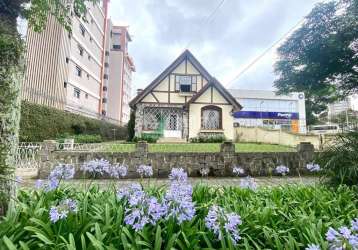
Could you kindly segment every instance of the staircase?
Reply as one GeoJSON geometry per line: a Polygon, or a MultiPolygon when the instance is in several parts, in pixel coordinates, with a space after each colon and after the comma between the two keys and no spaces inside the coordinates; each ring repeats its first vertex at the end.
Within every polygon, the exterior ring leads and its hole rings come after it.
{"type": "Polygon", "coordinates": [[[182,138],[174,137],[162,137],[158,139],[157,143],[185,143],[187,142],[186,139],[182,138]]]}

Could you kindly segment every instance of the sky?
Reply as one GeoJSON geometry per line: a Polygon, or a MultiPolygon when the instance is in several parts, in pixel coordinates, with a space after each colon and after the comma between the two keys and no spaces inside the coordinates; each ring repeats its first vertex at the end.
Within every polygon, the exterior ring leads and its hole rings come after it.
{"type": "Polygon", "coordinates": [[[237,74],[265,50],[278,40],[310,12],[318,0],[110,0],[109,14],[115,25],[129,25],[129,31],[133,40],[129,45],[129,54],[133,57],[136,67],[136,71],[133,76],[133,87],[134,93],[137,88],[144,88],[186,49],[187,47],[207,70],[223,84],[229,88],[254,89],[272,90],[275,77],[273,70],[273,64],[277,58],[275,49],[271,50],[252,67],[235,81],[231,81],[237,74]],[[225,1],[209,21],[208,17],[222,1],[225,1]]]}

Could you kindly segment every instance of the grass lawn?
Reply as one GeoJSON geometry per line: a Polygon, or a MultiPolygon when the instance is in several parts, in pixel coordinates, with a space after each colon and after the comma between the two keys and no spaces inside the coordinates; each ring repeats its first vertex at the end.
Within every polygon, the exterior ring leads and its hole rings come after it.
{"type": "MultiPolygon", "coordinates": [[[[186,143],[184,144],[149,144],[149,152],[220,152],[220,143],[186,143]]],[[[269,144],[247,143],[235,143],[236,152],[290,152],[295,151],[295,148],[290,147],[281,145],[269,144]]],[[[135,144],[105,144],[108,146],[107,151],[118,152],[130,152],[135,150],[135,144]]]]}

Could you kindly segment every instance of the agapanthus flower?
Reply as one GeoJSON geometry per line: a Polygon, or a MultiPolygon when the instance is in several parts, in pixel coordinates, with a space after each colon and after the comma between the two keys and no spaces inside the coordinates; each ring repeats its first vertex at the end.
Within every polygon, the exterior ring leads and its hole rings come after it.
{"type": "Polygon", "coordinates": [[[183,168],[172,168],[171,173],[169,175],[169,179],[172,181],[177,181],[181,182],[183,181],[187,181],[188,177],[187,173],[185,172],[183,168]]]}
{"type": "Polygon", "coordinates": [[[326,235],[326,239],[329,243],[329,249],[347,249],[347,247],[351,247],[348,249],[358,249],[358,235],[357,224],[358,218],[355,219],[351,221],[351,228],[346,227],[348,226],[343,226],[336,230],[334,228],[330,227],[327,232],[326,235]]]}
{"type": "Polygon", "coordinates": [[[238,166],[235,166],[232,171],[233,171],[234,174],[238,176],[241,175],[243,175],[245,173],[244,169],[238,166]]]}
{"type": "Polygon", "coordinates": [[[191,185],[186,182],[172,182],[170,186],[165,195],[165,202],[168,209],[167,218],[171,218],[175,219],[180,223],[191,220],[195,214],[195,205],[192,199],[192,189],[191,185]]]}
{"type": "Polygon", "coordinates": [[[255,180],[249,176],[246,177],[246,178],[240,181],[240,187],[243,188],[247,188],[252,190],[256,190],[257,188],[257,184],[255,180]]]}
{"type": "Polygon", "coordinates": [[[21,176],[17,176],[15,177],[15,181],[17,184],[21,184],[23,181],[22,177],[21,176]]]}
{"type": "Polygon", "coordinates": [[[319,164],[310,163],[306,165],[306,168],[311,172],[319,172],[321,169],[319,164]]]}
{"type": "Polygon", "coordinates": [[[37,179],[35,182],[35,188],[37,189],[41,189],[44,185],[44,181],[40,179],[37,179]]]}
{"type": "Polygon", "coordinates": [[[304,249],[307,250],[320,250],[321,249],[319,245],[314,244],[310,244],[304,249]]]}
{"type": "Polygon", "coordinates": [[[285,174],[289,173],[289,168],[283,165],[278,165],[280,166],[277,166],[275,170],[276,172],[277,173],[283,175],[287,175],[285,174]]]}
{"type": "Polygon", "coordinates": [[[239,231],[238,226],[242,224],[241,218],[238,214],[234,213],[228,213],[222,208],[214,204],[209,210],[208,214],[205,218],[205,224],[208,229],[212,230],[219,240],[223,239],[226,233],[231,240],[235,246],[240,239],[239,231]]]}
{"type": "Polygon", "coordinates": [[[43,186],[46,192],[47,192],[57,189],[60,183],[60,181],[58,179],[54,178],[50,179],[48,179],[47,184],[46,182],[43,186]]]}
{"type": "Polygon", "coordinates": [[[53,223],[57,222],[59,220],[67,218],[67,217],[70,212],[75,213],[73,212],[77,212],[77,201],[70,199],[65,199],[60,202],[59,205],[51,207],[49,213],[50,221],[53,223]]]}
{"type": "Polygon", "coordinates": [[[56,166],[55,166],[53,170],[50,172],[49,179],[51,179],[68,180],[73,178],[75,173],[75,169],[72,165],[68,164],[60,164],[56,166]]]}
{"type": "Polygon", "coordinates": [[[109,176],[113,177],[114,178],[122,178],[126,176],[127,174],[127,165],[121,164],[123,165],[117,165],[119,164],[111,166],[108,168],[108,172],[109,176]]]}
{"type": "Polygon", "coordinates": [[[145,165],[143,164],[138,166],[136,171],[138,172],[141,177],[151,177],[153,174],[153,169],[151,165],[145,165]]]}
{"type": "Polygon", "coordinates": [[[208,167],[204,167],[200,169],[200,173],[204,178],[204,176],[208,176],[208,175],[210,171],[210,169],[208,167]]]}
{"type": "Polygon", "coordinates": [[[81,168],[81,170],[92,175],[101,175],[108,174],[110,166],[110,164],[107,160],[103,159],[96,159],[86,162],[85,162],[81,168]]]}
{"type": "Polygon", "coordinates": [[[167,208],[165,204],[160,202],[154,197],[150,197],[142,190],[141,186],[136,185],[132,185],[124,189],[123,189],[116,194],[119,199],[126,199],[128,203],[127,204],[128,207],[125,210],[125,215],[124,220],[126,224],[131,225],[133,229],[137,231],[143,229],[144,226],[149,223],[155,225],[157,221],[164,217],[167,213],[167,208]]]}

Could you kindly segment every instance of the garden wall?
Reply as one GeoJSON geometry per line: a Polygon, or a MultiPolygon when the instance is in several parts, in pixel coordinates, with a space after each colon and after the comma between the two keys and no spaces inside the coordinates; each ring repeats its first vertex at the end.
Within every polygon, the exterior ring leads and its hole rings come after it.
{"type": "Polygon", "coordinates": [[[236,141],[241,142],[248,142],[276,144],[284,145],[289,146],[294,146],[302,142],[310,142],[317,149],[321,149],[329,145],[333,139],[334,140],[335,135],[318,135],[310,134],[312,135],[297,134],[286,132],[285,131],[268,129],[257,127],[239,127],[235,129],[236,137],[236,141]]]}
{"type": "Polygon", "coordinates": [[[199,176],[200,169],[207,166],[210,170],[209,176],[214,176],[223,177],[232,175],[232,167],[236,165],[240,165],[252,176],[268,176],[272,174],[274,168],[282,163],[290,168],[290,175],[304,174],[306,164],[312,161],[314,156],[314,149],[312,144],[308,143],[302,143],[297,146],[297,152],[244,153],[236,152],[234,144],[230,142],[224,142],[221,146],[220,152],[210,153],[185,152],[167,153],[156,153],[148,152],[148,144],[144,142],[137,143],[135,152],[96,152],[54,151],[55,147],[47,146],[45,151],[41,152],[41,162],[39,170],[39,178],[46,178],[54,165],[60,163],[71,163],[77,168],[76,177],[80,178],[83,174],[78,170],[84,162],[98,158],[102,158],[108,160],[112,163],[123,163],[127,164],[129,168],[127,177],[132,178],[139,177],[135,171],[137,166],[141,164],[152,164],[154,172],[154,177],[167,177],[172,167],[183,167],[188,172],[189,176],[199,176]]]}

